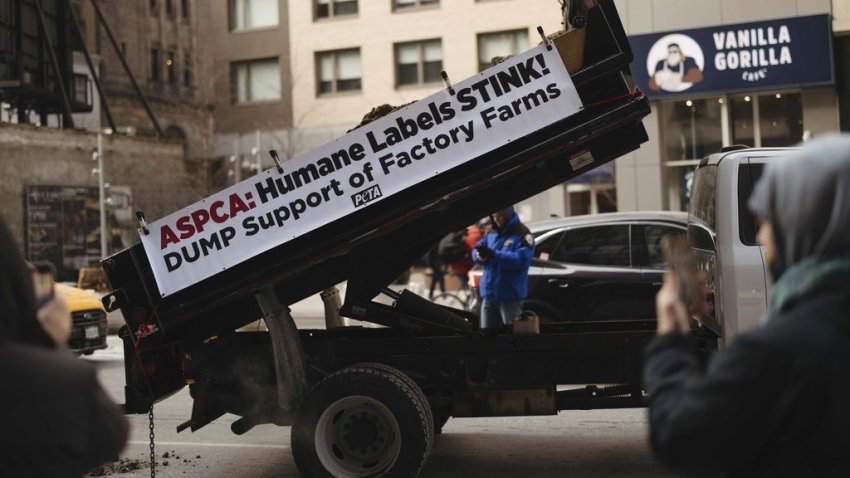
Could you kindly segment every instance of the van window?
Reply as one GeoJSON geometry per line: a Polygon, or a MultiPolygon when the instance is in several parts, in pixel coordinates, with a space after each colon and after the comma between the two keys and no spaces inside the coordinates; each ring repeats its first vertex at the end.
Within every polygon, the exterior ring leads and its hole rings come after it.
{"type": "Polygon", "coordinates": [[[707,165],[697,169],[695,174],[690,209],[690,214],[701,221],[703,224],[712,230],[716,230],[715,217],[715,196],[717,169],[717,165],[707,165]]]}
{"type": "Polygon", "coordinates": [[[717,165],[705,165],[696,170],[694,178],[691,201],[689,208],[689,241],[692,247],[707,250],[715,250],[713,238],[716,234],[716,221],[715,200],[717,169],[717,165]]]}
{"type": "Polygon", "coordinates": [[[748,162],[739,164],[738,179],[738,202],[739,234],[741,242],[745,245],[752,246],[757,246],[756,237],[758,226],[756,217],[753,215],[748,206],[749,199],[752,194],[754,186],[763,173],[764,163],[750,163],[748,162]]]}

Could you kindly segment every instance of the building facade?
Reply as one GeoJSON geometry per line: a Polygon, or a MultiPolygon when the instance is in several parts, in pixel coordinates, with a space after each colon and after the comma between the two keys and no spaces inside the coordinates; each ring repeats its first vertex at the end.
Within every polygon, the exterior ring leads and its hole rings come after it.
{"type": "MultiPolygon", "coordinates": [[[[103,15],[113,34],[118,49],[122,52],[137,83],[148,101],[162,133],[168,138],[178,139],[185,142],[188,162],[197,161],[210,157],[212,146],[212,81],[213,76],[211,19],[208,2],[193,0],[149,0],[117,1],[99,2],[103,15]]],[[[105,28],[96,23],[99,53],[101,57],[101,77],[109,105],[119,131],[142,136],[154,136],[156,129],[125,70],[105,28]]]]}
{"type": "MultiPolygon", "coordinates": [[[[69,121],[58,121],[59,114],[38,115],[0,99],[0,216],[8,224],[30,261],[48,260],[58,268],[62,280],[74,280],[77,268],[96,265],[103,256],[100,237],[106,237],[107,254],[139,242],[133,210],[143,209],[151,221],[206,196],[210,190],[207,158],[212,154],[212,61],[208,2],[195,0],[97,0],[105,21],[164,134],[159,136],[102,22],[98,21],[94,2],[87,0],[43,2],[44,8],[58,18],[55,24],[67,33],[73,67],[68,81],[72,104],[89,105],[90,112],[73,113],[73,130],[69,121]],[[102,105],[82,50],[85,46],[103,83],[106,105],[102,105]],[[115,131],[107,131],[110,126],[105,113],[107,104],[115,121],[115,131]],[[71,22],[74,16],[80,22],[82,42],[71,22]],[[105,211],[107,229],[100,228],[100,211],[105,211]],[[101,196],[99,182],[105,183],[101,196]]],[[[32,1],[3,2],[0,24],[7,31],[26,31],[37,28],[15,12],[29,12],[36,8],[32,1]]],[[[0,53],[5,53],[10,44],[0,41],[0,53]]]]}
{"type": "Polygon", "coordinates": [[[283,0],[224,0],[211,3],[211,21],[216,33],[213,38],[215,70],[213,81],[215,96],[214,108],[215,124],[215,155],[219,160],[220,174],[216,176],[217,185],[225,185],[239,180],[244,174],[252,174],[271,165],[268,149],[277,149],[283,158],[292,157],[292,71],[289,50],[290,35],[287,2],[283,0]]]}
{"type": "MultiPolygon", "coordinates": [[[[492,57],[518,53],[539,41],[535,27],[540,24],[548,32],[560,30],[560,8],[556,0],[502,1],[389,0],[385,1],[344,0],[315,0],[292,2],[281,0],[231,0],[216,3],[212,12],[215,29],[216,95],[216,131],[215,154],[222,162],[231,182],[272,165],[267,150],[276,149],[284,160],[338,138],[355,125],[374,107],[384,104],[401,105],[427,96],[443,86],[439,71],[446,70],[451,78],[464,79],[487,67],[492,57]]],[[[563,214],[563,196],[553,202],[563,214]]]]}
{"type": "Polygon", "coordinates": [[[620,210],[660,209],[687,210],[692,171],[701,158],[732,144],[755,146],[790,146],[810,137],[840,130],[843,107],[844,129],[848,129],[848,61],[850,33],[848,2],[844,0],[756,0],[748,2],[725,0],[716,2],[617,0],[617,6],[635,54],[632,69],[638,84],[650,96],[653,112],[644,122],[651,140],[637,151],[616,161],[617,205],[620,210]]]}
{"type": "MultiPolygon", "coordinates": [[[[513,54],[539,42],[536,26],[553,33],[561,28],[560,4],[555,0],[315,0],[292,2],[281,0],[230,0],[216,3],[212,13],[216,32],[216,156],[222,158],[231,182],[271,164],[266,150],[276,148],[284,160],[341,136],[374,107],[384,104],[402,105],[424,97],[444,87],[439,74],[444,69],[455,82],[485,69],[491,57],[513,54]]],[[[673,92],[642,86],[652,101],[652,114],[644,121],[651,140],[637,151],[583,177],[529,199],[518,207],[526,221],[554,216],[621,210],[687,208],[689,176],[700,157],[737,142],[753,146],[792,145],[807,137],[839,130],[843,116],[846,129],[850,120],[850,97],[847,93],[850,61],[839,61],[849,54],[850,0],[772,0],[700,2],[696,0],[614,0],[637,56],[632,67],[636,77],[649,77],[648,57],[640,46],[674,33],[702,34],[711,43],[713,32],[753,32],[753,43],[779,41],[758,35],[778,35],[781,24],[788,23],[793,31],[792,44],[796,61],[788,68],[770,71],[771,81],[742,81],[673,92]],[[826,50],[807,52],[800,46],[809,35],[826,41],[826,50]],[[819,77],[807,78],[805,59],[818,59],[819,77]],[[782,79],[802,72],[800,79],[782,79]]],[[[778,61],[783,45],[747,48],[751,63],[778,61]]],[[[760,69],[734,65],[741,74],[758,75],[760,69]]],[[[714,59],[709,51],[700,61],[711,65],[714,59]]]]}

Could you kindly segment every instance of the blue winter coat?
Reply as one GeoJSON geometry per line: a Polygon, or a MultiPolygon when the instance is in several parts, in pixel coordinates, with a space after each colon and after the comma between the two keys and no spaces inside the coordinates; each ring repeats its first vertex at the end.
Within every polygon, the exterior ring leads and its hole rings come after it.
{"type": "Polygon", "coordinates": [[[484,266],[484,272],[481,279],[479,292],[483,299],[491,301],[511,301],[522,300],[527,297],[528,281],[528,272],[534,249],[534,240],[528,229],[520,220],[518,215],[514,215],[501,231],[495,229],[484,236],[475,246],[485,245],[495,252],[495,257],[483,262],[478,255],[477,250],[473,251],[472,257],[475,262],[484,266]]]}

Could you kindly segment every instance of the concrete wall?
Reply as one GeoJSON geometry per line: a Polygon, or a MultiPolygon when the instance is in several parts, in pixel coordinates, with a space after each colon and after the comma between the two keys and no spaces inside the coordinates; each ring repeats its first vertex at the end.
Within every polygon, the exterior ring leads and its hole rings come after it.
{"type": "MultiPolygon", "coordinates": [[[[698,0],[614,0],[627,34],[632,35],[737,23],[825,13],[831,13],[831,0],[752,0],[748,1],[734,0],[706,1],[698,0]]],[[[832,0],[837,4],[848,0],[832,0]]]]}
{"type": "MultiPolygon", "coordinates": [[[[9,225],[15,238],[24,246],[24,192],[27,185],[98,186],[98,178],[91,173],[96,164],[92,159],[92,153],[96,148],[96,134],[80,131],[37,127],[26,125],[0,124],[0,195],[0,214],[9,225]]],[[[183,160],[183,147],[180,142],[121,136],[104,136],[104,160],[105,180],[115,186],[130,186],[135,208],[143,208],[149,222],[198,200],[207,194],[205,169],[183,160]]]]}
{"type": "Polygon", "coordinates": [[[837,33],[845,33],[850,32],[850,0],[832,0],[833,30],[837,33]]]}

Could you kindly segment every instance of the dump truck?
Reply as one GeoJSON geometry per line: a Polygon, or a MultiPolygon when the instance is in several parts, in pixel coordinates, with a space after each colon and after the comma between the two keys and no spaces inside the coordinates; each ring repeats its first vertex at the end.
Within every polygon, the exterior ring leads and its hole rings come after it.
{"type": "Polygon", "coordinates": [[[629,66],[633,56],[612,0],[578,2],[589,8],[569,16],[577,28],[555,38],[545,37],[540,45],[444,89],[352,131],[333,142],[283,163],[150,224],[140,217],[140,243],[101,261],[112,291],[103,300],[109,310],[120,309],[127,325],[121,330],[125,359],[125,411],[132,414],[148,413],[157,402],[188,386],[194,402],[190,417],[179,429],[197,430],[228,412],[239,417],[230,427],[238,435],[266,422],[291,427],[291,447],[295,463],[304,476],[415,476],[428,458],[435,436],[450,417],[555,415],[561,410],[643,406],[640,353],[656,329],[653,320],[546,323],[537,334],[513,334],[511,328],[481,330],[476,314],[436,305],[408,290],[388,290],[387,285],[448,233],[639,148],[648,139],[641,121],[650,111],[648,100],[632,83],[629,66]],[[317,293],[321,295],[327,308],[325,329],[299,330],[288,306],[317,293]],[[262,318],[269,331],[239,332],[239,328],[262,318]],[[346,282],[344,302],[334,286],[346,282]]]}

